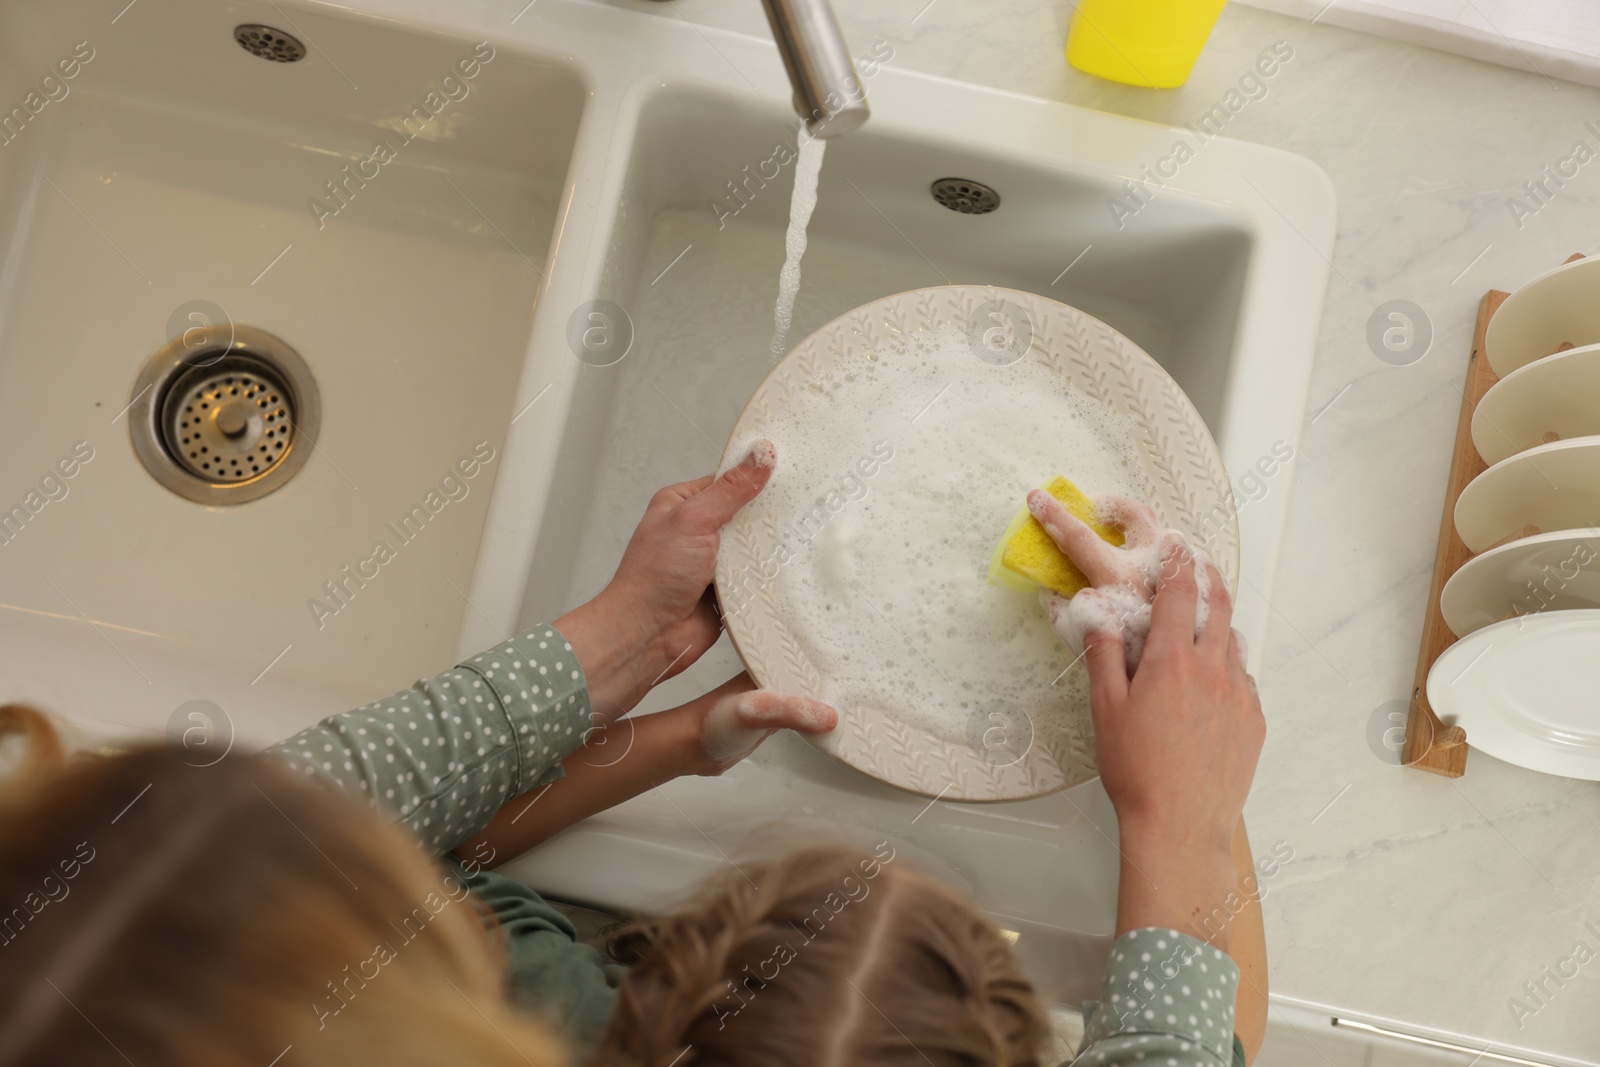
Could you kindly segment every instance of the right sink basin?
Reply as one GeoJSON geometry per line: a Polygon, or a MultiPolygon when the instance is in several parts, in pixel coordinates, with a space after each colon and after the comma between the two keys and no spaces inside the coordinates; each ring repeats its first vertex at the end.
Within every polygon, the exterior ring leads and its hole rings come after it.
{"type": "MultiPolygon", "coordinates": [[[[1235,481],[1244,554],[1235,624],[1260,648],[1334,234],[1332,185],[1315,165],[1285,153],[1066,107],[885,69],[870,85],[876,117],[860,131],[828,143],[790,343],[852,308],[888,294],[937,284],[990,284],[1048,295],[1097,316],[1141,345],[1184,387],[1211,428],[1235,481]],[[945,177],[981,183],[999,194],[998,210],[972,215],[943,207],[929,190],[945,177]]],[[[790,202],[797,123],[780,98],[704,86],[700,78],[665,78],[638,99],[633,137],[595,283],[567,321],[617,332],[577,373],[536,538],[521,622],[549,619],[603,587],[654,490],[713,470],[742,407],[769,370],[772,317],[790,202]]],[[[1098,781],[1036,800],[984,805],[934,804],[859,775],[790,736],[779,736],[716,783],[679,779],[583,824],[513,866],[540,889],[616,908],[649,908],[724,864],[781,817],[787,843],[810,827],[872,845],[884,839],[970,892],[1019,935],[1018,946],[1054,997],[1088,995],[1113,924],[1117,862],[1114,817],[1098,781]]],[[[642,710],[658,710],[707,690],[741,669],[726,640],[680,677],[660,687],[642,710]]],[[[736,41],[717,42],[738,61],[736,41]]]]}

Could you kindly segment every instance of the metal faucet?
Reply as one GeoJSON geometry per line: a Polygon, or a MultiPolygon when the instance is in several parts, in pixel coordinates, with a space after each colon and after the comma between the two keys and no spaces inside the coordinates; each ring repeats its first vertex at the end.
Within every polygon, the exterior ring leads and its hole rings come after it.
{"type": "Polygon", "coordinates": [[[762,0],[773,35],[794,90],[793,105],[812,137],[833,138],[858,128],[870,116],[865,90],[843,38],[829,0],[762,0]]]}
{"type": "Polygon", "coordinates": [[[813,137],[826,138],[838,137],[859,127],[870,115],[863,83],[858,75],[829,0],[762,0],[775,40],[794,89],[793,105],[813,137]]]}

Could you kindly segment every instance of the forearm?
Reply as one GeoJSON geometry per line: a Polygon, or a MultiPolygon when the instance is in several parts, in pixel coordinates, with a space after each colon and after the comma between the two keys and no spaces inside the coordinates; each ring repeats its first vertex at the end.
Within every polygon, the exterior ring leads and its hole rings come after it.
{"type": "Polygon", "coordinates": [[[1241,817],[1233,841],[1237,891],[1242,898],[1243,906],[1235,916],[1228,951],[1240,969],[1240,982],[1236,999],[1235,1030],[1245,1051],[1248,1062],[1253,1062],[1263,1040],[1268,1016],[1268,965],[1258,879],[1244,821],[1241,817]]]}
{"type": "Polygon", "coordinates": [[[294,771],[313,776],[407,824],[423,845],[442,854],[478,831],[507,799],[559,776],[559,762],[580,744],[592,720],[584,678],[563,635],[552,627],[536,627],[390,697],[326,719],[267,749],[294,771]]]}
{"type": "Polygon", "coordinates": [[[1147,927],[1162,927],[1179,930],[1226,952],[1229,948],[1232,920],[1228,904],[1236,883],[1232,844],[1227,836],[1204,835],[1172,823],[1145,826],[1137,823],[1121,824],[1121,854],[1116,935],[1147,927]]]}
{"type": "Polygon", "coordinates": [[[597,596],[557,619],[553,624],[571,644],[588,684],[592,709],[602,724],[622,717],[642,699],[672,665],[664,656],[659,633],[645,620],[641,618],[625,596],[619,595],[609,586],[597,596]]]}
{"type": "Polygon", "coordinates": [[[524,793],[502,806],[486,828],[455,850],[460,857],[476,856],[489,867],[506,862],[586,818],[621,803],[681,774],[688,773],[698,756],[698,725],[681,707],[665,712],[621,720],[593,737],[563,762],[565,777],[524,793]]]}

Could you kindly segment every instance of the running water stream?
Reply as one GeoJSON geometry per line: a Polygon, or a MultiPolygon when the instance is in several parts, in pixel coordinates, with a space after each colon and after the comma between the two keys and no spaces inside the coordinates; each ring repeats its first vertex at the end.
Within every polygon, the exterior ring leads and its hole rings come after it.
{"type": "Polygon", "coordinates": [[[774,315],[774,331],[771,344],[772,359],[777,360],[787,352],[787,337],[792,324],[794,306],[801,279],[801,261],[807,245],[807,228],[817,202],[818,182],[826,143],[821,138],[809,137],[802,131],[799,143],[788,227],[786,234],[786,258],[779,277],[779,289],[774,315]]]}

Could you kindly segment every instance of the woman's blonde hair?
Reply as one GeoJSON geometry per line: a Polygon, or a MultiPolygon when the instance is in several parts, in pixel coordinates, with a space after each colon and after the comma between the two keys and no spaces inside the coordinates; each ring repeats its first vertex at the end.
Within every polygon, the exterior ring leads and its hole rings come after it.
{"type": "Polygon", "coordinates": [[[845,1064],[1032,1067],[1040,1062],[1049,1031],[1046,1017],[1000,931],[963,896],[913,871],[885,843],[872,853],[840,848],[810,848],[767,863],[742,864],[692,908],[645,923],[614,941],[615,948],[640,956],[620,990],[618,1006],[592,1062],[631,1066],[759,1064],[765,1067],[828,1067],[845,1064]]]}
{"type": "Polygon", "coordinates": [[[0,788],[0,1065],[160,1063],[199,1067],[461,1063],[547,1067],[566,1060],[547,1028],[508,1005],[503,986],[503,963],[465,886],[433,864],[403,832],[330,790],[310,787],[264,756],[233,755],[211,767],[190,766],[182,749],[148,747],[118,755],[67,760],[47,718],[26,706],[0,705],[0,738],[21,736],[30,757],[0,788]]]}

